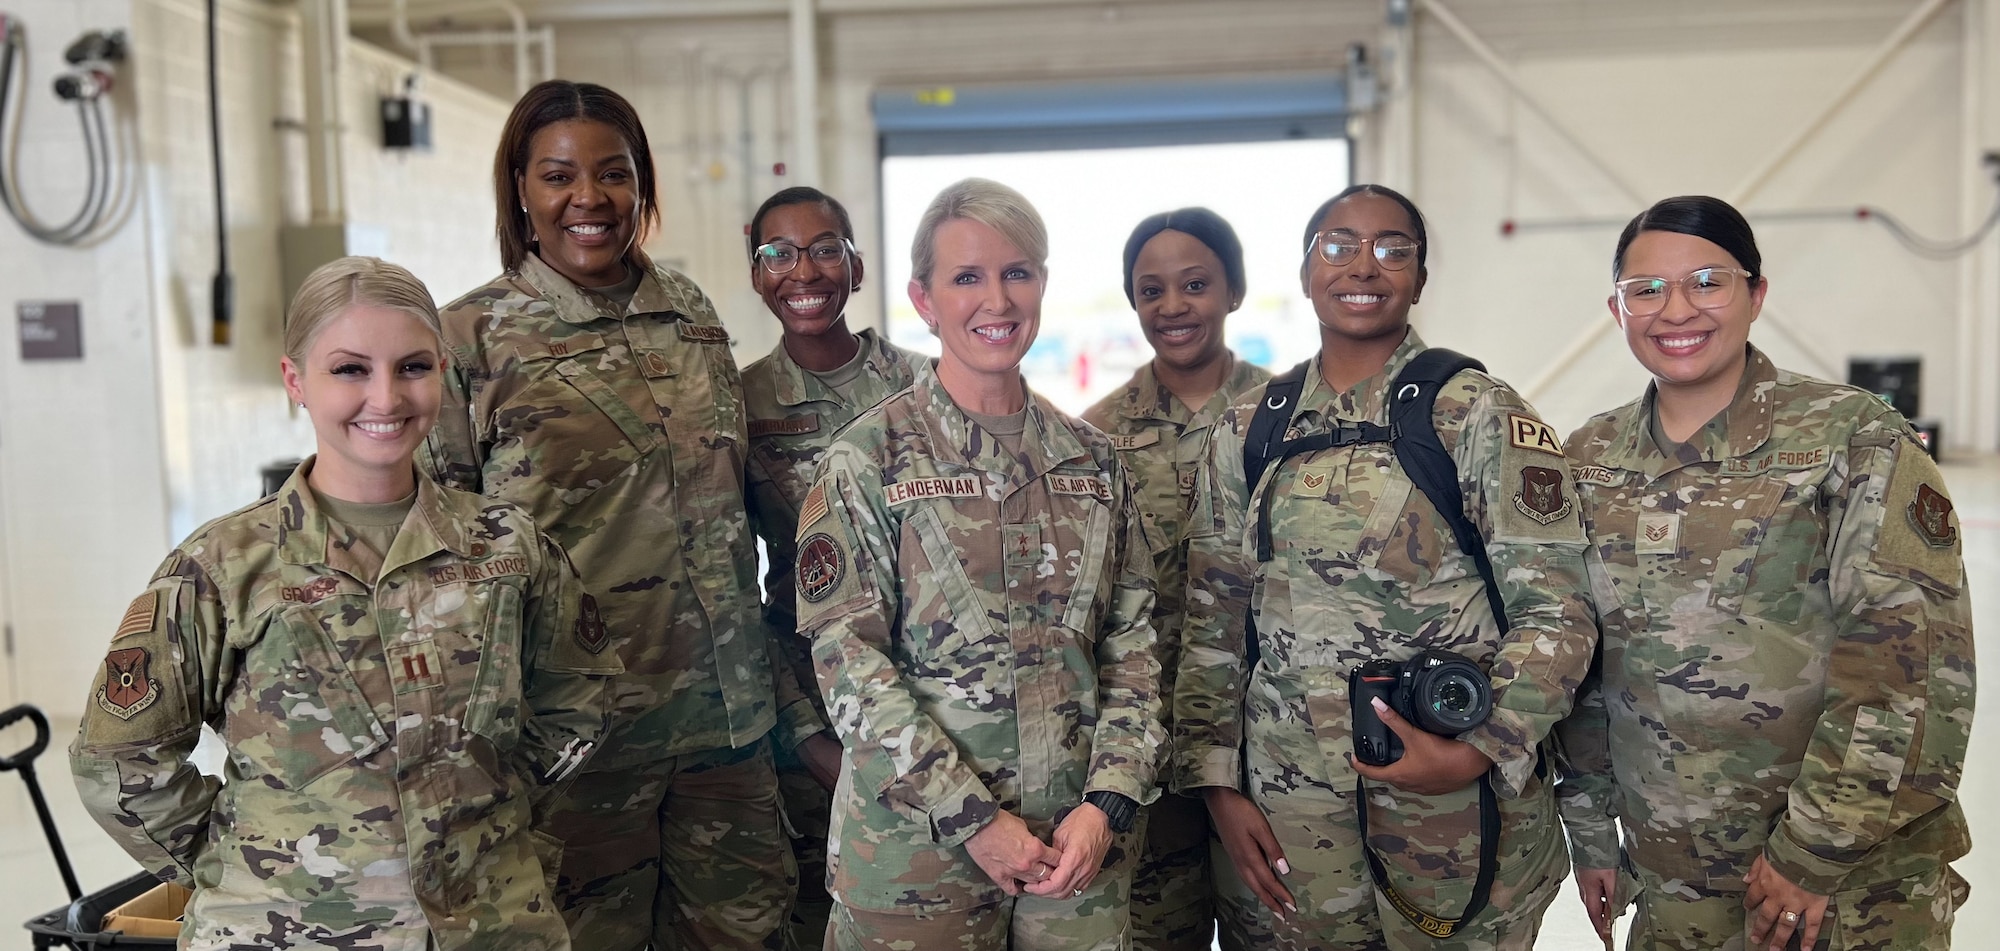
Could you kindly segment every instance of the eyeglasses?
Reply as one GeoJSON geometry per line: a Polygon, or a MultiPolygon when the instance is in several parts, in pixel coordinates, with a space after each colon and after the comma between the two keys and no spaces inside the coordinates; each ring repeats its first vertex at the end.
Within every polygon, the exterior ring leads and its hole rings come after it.
{"type": "Polygon", "coordinates": [[[1631,317],[1649,317],[1662,313],[1671,298],[1674,288],[1678,287],[1692,306],[1699,310],[1717,310],[1732,303],[1739,287],[1752,276],[1748,270],[1726,267],[1710,267],[1696,270],[1677,280],[1652,277],[1637,277],[1614,282],[1615,295],[1622,312],[1631,317]]]}
{"type": "Polygon", "coordinates": [[[1344,266],[1355,260],[1365,245],[1371,247],[1374,258],[1381,267],[1390,270],[1403,270],[1416,260],[1419,242],[1407,236],[1399,234],[1387,234],[1372,238],[1360,238],[1352,233],[1344,231],[1317,232],[1313,238],[1321,257],[1333,266],[1344,266]]]}
{"type": "Polygon", "coordinates": [[[756,248],[753,252],[753,257],[767,272],[775,275],[787,273],[795,269],[801,257],[801,253],[810,258],[816,268],[830,268],[840,265],[853,248],[846,238],[828,238],[814,243],[803,249],[788,242],[770,242],[756,248]]]}

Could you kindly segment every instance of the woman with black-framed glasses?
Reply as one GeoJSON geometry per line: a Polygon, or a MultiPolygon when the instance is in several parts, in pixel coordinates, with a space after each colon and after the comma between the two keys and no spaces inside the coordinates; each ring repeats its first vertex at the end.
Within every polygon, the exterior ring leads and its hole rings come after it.
{"type": "Polygon", "coordinates": [[[1639,903],[1629,948],[1945,948],[1967,885],[1947,863],[1969,850],[1967,824],[1956,797],[1974,709],[1974,658],[1958,524],[1939,472],[1908,422],[1874,394],[1781,370],[1747,340],[1769,290],[1752,230],[1735,208],[1711,197],[1667,198],[1632,220],[1618,240],[1609,308],[1650,381],[1642,398],[1592,419],[1569,440],[1589,548],[1586,567],[1601,611],[1602,659],[1558,734],[1567,755],[1561,794],[1583,901],[1603,934],[1628,901],[1639,903]]]}
{"type": "Polygon", "coordinates": [[[1583,536],[1569,492],[1566,461],[1552,431],[1510,387],[1478,370],[1440,368],[1421,385],[1410,381],[1438,358],[1409,327],[1409,312],[1427,282],[1424,218],[1407,198],[1382,186],[1358,185],[1316,210],[1306,230],[1300,281],[1320,320],[1320,355],[1240,399],[1213,428],[1188,528],[1188,610],[1173,701],[1173,789],[1202,796],[1236,873],[1260,902],[1262,934],[1245,936],[1248,946],[1287,949],[1528,949],[1565,873],[1565,856],[1540,746],[1585,675],[1596,640],[1582,575],[1583,536]],[[1349,671],[1371,661],[1403,662],[1434,650],[1469,663],[1460,688],[1490,687],[1491,713],[1446,735],[1425,732],[1392,711],[1363,702],[1357,712],[1386,726],[1401,743],[1401,757],[1382,767],[1360,763],[1349,671]],[[1454,471],[1440,476],[1434,491],[1469,523],[1468,549],[1419,481],[1422,472],[1397,439],[1432,431],[1454,471]]]}
{"type": "Polygon", "coordinates": [[[892,345],[872,329],[850,330],[844,313],[851,294],[860,289],[864,273],[848,212],[837,200],[811,186],[780,190],[763,203],[749,223],[750,279],[784,331],[772,353],[747,367],[743,375],[750,447],[746,473],[752,528],[766,545],[765,617],[773,639],[774,662],[797,677],[780,676],[780,720],[775,742],[780,785],[799,868],[799,892],[789,923],[800,948],[820,947],[832,906],[825,875],[830,796],[839,774],[841,751],[816,684],[809,643],[797,634],[794,591],[795,533],[816,465],[838,430],[888,396],[911,385],[917,354],[892,345]]]}

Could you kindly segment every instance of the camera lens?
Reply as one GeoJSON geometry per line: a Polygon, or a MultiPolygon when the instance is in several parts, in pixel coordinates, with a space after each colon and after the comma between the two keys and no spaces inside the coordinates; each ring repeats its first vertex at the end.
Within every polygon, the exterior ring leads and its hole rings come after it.
{"type": "Polygon", "coordinates": [[[1491,688],[1485,673],[1476,666],[1460,658],[1434,658],[1410,682],[1412,706],[1421,727],[1432,733],[1454,737],[1483,723],[1491,713],[1491,688]]]}

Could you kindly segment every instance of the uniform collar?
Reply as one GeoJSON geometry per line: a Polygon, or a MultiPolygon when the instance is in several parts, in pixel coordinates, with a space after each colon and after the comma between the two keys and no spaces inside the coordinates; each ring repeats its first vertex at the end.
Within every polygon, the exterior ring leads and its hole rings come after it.
{"type": "Polygon", "coordinates": [[[622,309],[604,297],[586,291],[556,271],[532,252],[524,255],[518,274],[539,297],[553,305],[556,316],[568,323],[583,324],[602,319],[618,320],[630,314],[670,312],[685,313],[682,303],[663,285],[658,271],[643,253],[635,251],[629,266],[641,268],[641,279],[628,306],[622,309]]]}
{"type": "Polygon", "coordinates": [[[1190,410],[1157,378],[1154,361],[1149,361],[1140,367],[1121,394],[1115,406],[1115,413],[1124,418],[1138,420],[1158,420],[1184,424],[1203,414],[1218,415],[1229,406],[1232,398],[1253,385],[1257,367],[1241,359],[1231,351],[1226,351],[1231,368],[1221,386],[1202,407],[1190,410]]]}
{"type": "MultiPolygon", "coordinates": [[[[346,550],[333,545],[326,515],[318,507],[306,479],[317,458],[313,455],[302,462],[275,495],[279,506],[279,555],[284,563],[303,566],[322,566],[340,570],[365,581],[371,581],[346,550]]],[[[470,554],[471,545],[462,522],[444,510],[444,499],[437,485],[419,471],[416,480],[417,496],[384,563],[381,574],[445,550],[464,558],[470,554]]]]}
{"type": "MultiPolygon", "coordinates": [[[[930,452],[936,457],[947,462],[1015,478],[1021,469],[1019,463],[1005,454],[996,438],[978,427],[952,400],[937,377],[937,360],[933,358],[915,362],[913,388],[925,398],[924,410],[935,426],[930,452]],[[980,449],[971,451],[975,430],[980,449]]],[[[1021,439],[1023,452],[1029,471],[1017,481],[1031,481],[1053,470],[1057,465],[1091,457],[1069,426],[1064,424],[1062,413],[1031,389],[1027,389],[1027,425],[1021,439]]]]}
{"type": "MultiPolygon", "coordinates": [[[[781,406],[792,407],[818,401],[842,402],[841,396],[823,383],[819,378],[799,365],[790,355],[781,339],[772,353],[773,394],[781,406]]],[[[862,371],[863,376],[879,379],[889,379],[893,377],[896,360],[889,344],[872,329],[863,329],[855,334],[859,344],[859,354],[865,362],[862,371]]]]}
{"type": "MultiPolygon", "coordinates": [[[[1718,438],[1711,425],[1705,425],[1692,438],[1704,462],[1745,457],[1763,447],[1770,440],[1778,370],[1758,348],[1746,343],[1747,357],[1742,379],[1732,403],[1723,411],[1724,431],[1718,438]]],[[[1644,472],[1653,479],[1679,468],[1681,463],[1666,456],[1652,439],[1653,422],[1657,409],[1657,385],[1649,382],[1645,394],[1623,424],[1598,463],[1610,468],[1644,472]]]]}
{"type": "Polygon", "coordinates": [[[1335,393],[1322,376],[1322,355],[1316,354],[1310,361],[1303,391],[1297,404],[1300,413],[1315,413],[1322,417],[1336,417],[1352,421],[1370,421],[1386,424],[1390,383],[1420,353],[1428,348],[1414,328],[1408,328],[1405,337],[1380,371],[1358,383],[1346,392],[1335,393]]]}

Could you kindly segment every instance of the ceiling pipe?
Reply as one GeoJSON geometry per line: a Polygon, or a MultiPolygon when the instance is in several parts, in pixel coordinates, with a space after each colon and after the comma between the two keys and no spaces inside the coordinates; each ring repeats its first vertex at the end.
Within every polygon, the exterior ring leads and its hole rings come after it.
{"type": "Polygon", "coordinates": [[[818,187],[820,181],[820,152],[818,128],[819,72],[817,57],[817,29],[815,0],[791,0],[790,20],[791,60],[793,87],[793,140],[795,155],[791,165],[795,184],[818,187]]]}

